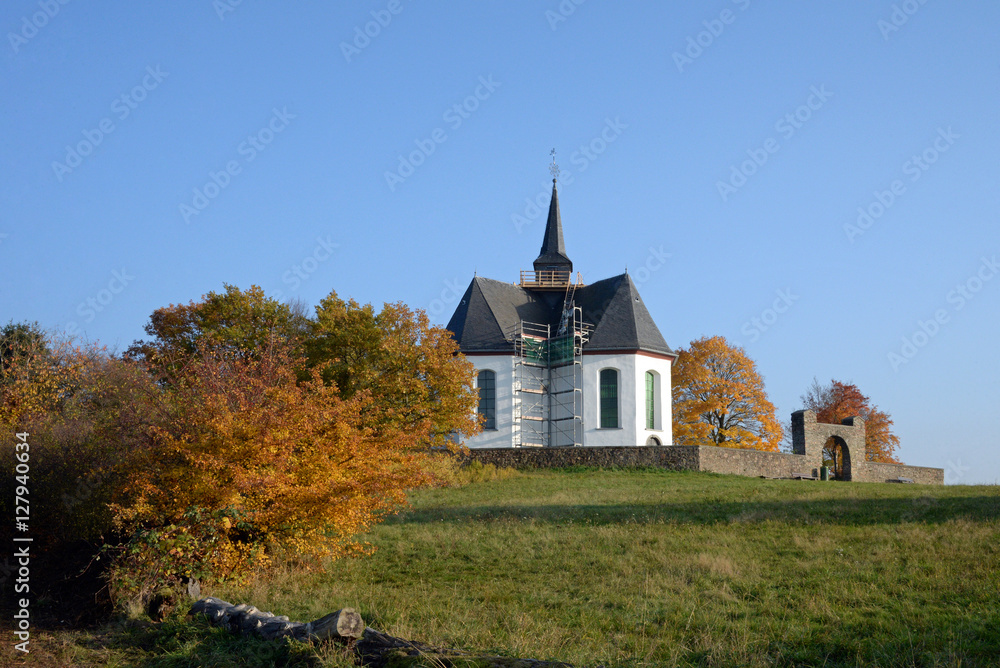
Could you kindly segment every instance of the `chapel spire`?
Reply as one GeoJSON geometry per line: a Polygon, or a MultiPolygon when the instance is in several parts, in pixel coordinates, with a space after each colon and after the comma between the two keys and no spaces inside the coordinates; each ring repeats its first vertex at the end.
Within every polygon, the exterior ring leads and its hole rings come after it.
{"type": "Polygon", "coordinates": [[[540,253],[533,264],[536,272],[547,271],[566,272],[567,282],[573,266],[566,252],[562,229],[558,199],[557,178],[560,170],[555,161],[555,148],[551,153],[553,160],[550,168],[553,178],[553,187],[547,221],[540,253]]]}

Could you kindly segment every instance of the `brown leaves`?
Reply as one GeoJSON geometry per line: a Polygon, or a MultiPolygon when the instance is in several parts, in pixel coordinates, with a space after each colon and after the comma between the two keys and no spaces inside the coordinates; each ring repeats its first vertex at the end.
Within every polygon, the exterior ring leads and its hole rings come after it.
{"type": "MultiPolygon", "coordinates": [[[[383,436],[366,427],[362,414],[373,406],[368,392],[341,400],[334,387],[324,384],[316,372],[306,382],[298,383],[295,370],[299,364],[285,351],[269,351],[255,359],[222,362],[208,352],[191,359],[171,380],[171,389],[163,395],[169,417],[152,432],[140,465],[131,468],[114,509],[120,527],[182,526],[192,507],[215,513],[232,510],[242,518],[240,523],[220,522],[217,533],[234,547],[213,549],[205,558],[277,547],[292,549],[304,555],[338,557],[358,548],[356,536],[405,502],[405,490],[425,484],[429,479],[420,463],[425,454],[414,434],[383,436]]],[[[214,572],[223,573],[236,567],[228,563],[208,564],[214,572]]],[[[159,557],[170,561],[169,550],[159,557]]]]}
{"type": "MultiPolygon", "coordinates": [[[[146,330],[156,338],[132,350],[162,386],[160,419],[121,489],[115,512],[120,527],[184,526],[192,508],[214,513],[235,511],[242,520],[229,528],[219,523],[219,535],[233,543],[233,549],[214,548],[204,558],[277,548],[291,549],[304,555],[336,557],[365,550],[356,537],[406,501],[405,491],[431,482],[431,467],[426,464],[431,446],[444,444],[451,433],[476,433],[471,365],[460,356],[447,331],[429,326],[426,316],[401,304],[385,305],[381,311],[330,295],[318,308],[315,320],[290,320],[291,310],[265,297],[256,287],[245,293],[228,285],[226,295],[210,294],[203,302],[157,310],[146,330]]],[[[235,568],[227,563],[208,564],[219,574],[235,568]]]]}
{"type": "Polygon", "coordinates": [[[679,444],[706,444],[737,448],[777,451],[782,434],[781,428],[775,417],[775,408],[767,398],[762,378],[757,371],[755,363],[745,353],[742,348],[729,346],[724,337],[706,337],[692,342],[689,350],[680,349],[672,370],[674,423],[674,443],[679,444]]]}
{"type": "MultiPolygon", "coordinates": [[[[256,286],[246,291],[227,285],[224,293],[209,293],[202,301],[156,309],[145,329],[152,339],[136,343],[122,360],[99,350],[57,346],[29,326],[11,326],[0,332],[0,424],[19,425],[31,422],[38,447],[47,447],[62,467],[52,475],[53,486],[75,489],[72,470],[103,482],[94,506],[113,513],[114,525],[130,538],[119,559],[121,591],[146,586],[140,572],[188,573],[203,568],[222,576],[250,570],[275,547],[307,555],[335,557],[367,550],[357,537],[406,501],[406,491],[433,481],[427,460],[434,446],[455,448],[461,436],[477,433],[472,370],[445,329],[430,326],[425,313],[389,303],[380,310],[343,301],[332,292],[310,320],[298,310],[269,298],[256,286]],[[212,517],[209,535],[196,523],[212,517]]],[[[105,513],[100,532],[111,526],[105,513]]]]}
{"type": "Polygon", "coordinates": [[[865,419],[866,435],[866,461],[901,463],[893,455],[899,444],[899,439],[890,431],[893,422],[889,414],[870,404],[870,399],[861,393],[857,385],[831,380],[829,385],[823,387],[815,380],[808,393],[801,397],[804,407],[816,412],[818,422],[824,423],[839,424],[846,418],[857,416],[865,419]]]}
{"type": "Polygon", "coordinates": [[[439,327],[431,327],[425,313],[412,311],[402,303],[387,304],[377,313],[371,305],[362,306],[353,300],[345,301],[332,292],[317,308],[310,333],[305,340],[305,348],[310,366],[320,368],[324,381],[335,386],[342,397],[349,398],[361,392],[368,392],[373,402],[365,414],[367,425],[381,433],[417,433],[426,446],[449,446],[451,434],[470,435],[478,432],[475,416],[476,396],[472,389],[473,366],[460,356],[449,331],[439,327]]]}

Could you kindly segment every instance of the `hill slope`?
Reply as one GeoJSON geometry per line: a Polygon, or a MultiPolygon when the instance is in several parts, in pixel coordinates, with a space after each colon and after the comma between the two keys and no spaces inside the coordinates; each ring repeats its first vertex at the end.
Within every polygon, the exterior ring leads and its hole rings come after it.
{"type": "MultiPolygon", "coordinates": [[[[203,593],[302,619],[314,619],[341,607],[356,607],[369,624],[400,638],[509,656],[557,659],[590,666],[998,666],[1000,658],[1000,488],[774,481],[696,473],[584,470],[535,472],[461,488],[425,490],[412,494],[412,508],[375,529],[368,538],[377,551],[370,557],[337,561],[320,573],[288,565],[266,580],[245,586],[206,587],[203,593]]],[[[131,621],[97,631],[44,635],[33,665],[254,666],[348,666],[350,661],[327,648],[250,641],[184,618],[179,613],[162,625],[131,621]]]]}
{"type": "Polygon", "coordinates": [[[339,563],[333,573],[292,579],[256,591],[226,592],[231,598],[249,597],[267,609],[301,608],[303,619],[349,604],[393,635],[446,645],[496,651],[505,655],[560,659],[580,664],[673,665],[977,666],[1000,662],[1000,490],[995,487],[945,487],[780,481],[654,471],[547,471],[456,489],[426,490],[413,495],[413,508],[377,529],[370,538],[378,550],[372,557],[339,563]]]}

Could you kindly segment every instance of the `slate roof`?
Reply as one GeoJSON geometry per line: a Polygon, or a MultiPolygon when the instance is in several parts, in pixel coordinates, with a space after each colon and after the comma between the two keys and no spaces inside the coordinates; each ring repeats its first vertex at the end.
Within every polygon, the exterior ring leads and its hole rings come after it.
{"type": "Polygon", "coordinates": [[[535,271],[553,270],[562,271],[572,271],[573,265],[566,252],[562,229],[558,200],[558,196],[555,179],[553,179],[553,188],[543,241],[540,252],[533,264],[535,271]]]}
{"type": "MultiPolygon", "coordinates": [[[[557,290],[538,291],[507,283],[477,276],[472,280],[447,326],[463,353],[514,353],[513,332],[520,321],[550,325],[554,333],[559,327],[565,295],[557,290]]],[[[671,356],[675,354],[666,343],[644,304],[631,277],[626,273],[575,289],[574,304],[582,309],[583,321],[594,326],[584,352],[643,351],[671,356]]],[[[572,264],[565,251],[556,185],[553,179],[553,192],[541,251],[534,263],[537,272],[558,266],[559,270],[572,271],[572,264]]]]}
{"type": "MultiPolygon", "coordinates": [[[[463,353],[513,353],[514,345],[511,337],[519,321],[548,324],[555,330],[559,326],[564,295],[558,292],[538,292],[513,284],[475,276],[464,294],[447,327],[453,334],[463,353]]],[[[588,352],[642,351],[674,356],[645,306],[631,277],[626,273],[578,288],[573,301],[583,310],[583,321],[594,326],[584,350],[588,352]]]]}

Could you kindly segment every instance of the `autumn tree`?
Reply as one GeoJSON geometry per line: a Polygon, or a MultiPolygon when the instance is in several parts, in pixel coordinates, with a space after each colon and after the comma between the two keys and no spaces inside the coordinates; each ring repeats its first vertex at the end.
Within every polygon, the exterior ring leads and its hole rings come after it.
{"type": "Polygon", "coordinates": [[[0,330],[0,423],[16,427],[23,421],[37,415],[42,415],[57,406],[72,390],[81,360],[74,352],[68,341],[55,341],[35,323],[16,323],[11,321],[0,330]]]}
{"type": "MultiPolygon", "coordinates": [[[[32,506],[32,513],[43,547],[80,539],[95,540],[110,529],[111,521],[107,506],[116,479],[150,416],[146,401],[155,389],[147,376],[135,366],[113,356],[96,344],[77,344],[40,331],[37,326],[21,323],[0,329],[0,428],[6,433],[26,433],[30,446],[32,495],[47,501],[32,506]]],[[[4,450],[0,458],[5,466],[13,450],[4,450]]],[[[10,500],[5,496],[0,502],[0,508],[10,500]]]]}
{"type": "Polygon", "coordinates": [[[288,342],[269,345],[256,356],[233,361],[205,349],[173,373],[161,398],[166,407],[124,481],[113,507],[117,525],[133,537],[119,556],[114,587],[120,597],[141,595],[168,578],[240,575],[266,563],[276,551],[290,551],[301,556],[339,556],[365,550],[357,536],[404,503],[406,491],[429,482],[424,461],[429,455],[417,432],[377,433],[365,426],[364,413],[373,409],[373,399],[367,392],[343,400],[333,386],[323,382],[317,368],[305,382],[298,379],[305,362],[290,355],[288,342]]]}
{"type": "Polygon", "coordinates": [[[125,352],[128,357],[144,362],[151,368],[174,367],[202,351],[211,350],[213,355],[223,355],[235,359],[251,359],[278,341],[298,345],[308,329],[308,319],[295,305],[283,303],[268,297],[260,287],[252,286],[244,291],[234,286],[226,284],[222,293],[210,292],[199,301],[167,306],[154,311],[144,329],[150,339],[137,341],[125,352]]]}
{"type": "MultiPolygon", "coordinates": [[[[817,421],[823,423],[840,424],[845,418],[857,416],[865,420],[866,437],[865,446],[865,460],[877,462],[900,463],[893,455],[900,441],[891,431],[893,422],[889,414],[872,405],[869,398],[862,393],[856,385],[833,380],[827,385],[821,385],[815,378],[812,385],[800,398],[804,407],[816,413],[817,421]]],[[[824,462],[832,467],[838,476],[843,465],[842,456],[835,441],[831,438],[826,443],[823,450],[824,462]]]]}
{"type": "Polygon", "coordinates": [[[147,329],[152,339],[135,344],[129,353],[158,381],[156,419],[134,459],[113,506],[117,526],[130,537],[117,556],[113,590],[121,597],[140,596],[167,578],[238,575],[266,562],[275,551],[289,550],[299,555],[338,556],[364,549],[357,536],[405,501],[405,491],[432,482],[432,445],[453,445],[453,438],[477,433],[472,366],[460,356],[447,330],[430,326],[425,315],[399,304],[384,306],[381,311],[330,295],[310,319],[253,288],[245,292],[227,285],[225,294],[210,293],[203,301],[156,310],[147,329]]]}
{"type": "Polygon", "coordinates": [[[753,360],[748,357],[742,348],[730,346],[723,336],[701,338],[692,342],[688,349],[680,349],[672,370],[674,425],[674,442],[679,445],[708,444],[735,448],[777,451],[783,432],[775,416],[775,408],[767,397],[762,379],[753,360]]]}
{"type": "MultiPolygon", "coordinates": [[[[311,320],[300,307],[271,300],[257,286],[245,291],[226,285],[224,293],[210,293],[198,302],[156,309],[146,327],[149,340],[136,342],[122,358],[95,347],[51,339],[33,325],[12,323],[0,331],[0,424],[8,433],[30,431],[33,494],[63,502],[44,504],[32,515],[68,538],[106,536],[112,526],[121,533],[107,546],[113,557],[111,586],[119,601],[146,594],[183,576],[220,577],[245,574],[277,553],[334,557],[367,550],[359,536],[406,501],[406,491],[435,481],[442,464],[432,446],[453,446],[463,436],[477,433],[473,371],[446,330],[430,326],[425,314],[395,303],[378,310],[329,295],[311,320]]],[[[0,462],[13,470],[12,449],[0,451],[0,462]]]]}
{"type": "Polygon", "coordinates": [[[365,391],[372,396],[372,405],[365,413],[368,426],[383,431],[420,432],[426,446],[444,446],[475,432],[475,394],[472,388],[473,367],[461,355],[448,330],[430,326],[427,316],[400,303],[386,304],[377,312],[371,304],[360,305],[354,300],[345,301],[332,292],[317,307],[311,319],[298,307],[269,298],[255,285],[245,291],[227,284],[224,293],[211,292],[200,301],[157,309],[144,329],[151,339],[134,343],[127,355],[144,363],[161,380],[172,376],[200,351],[211,350],[214,355],[236,360],[258,359],[261,352],[287,343],[291,356],[306,353],[306,365],[299,370],[300,381],[308,378],[312,368],[321,368],[322,378],[345,400],[365,391]]]}
{"type": "Polygon", "coordinates": [[[368,416],[368,425],[381,432],[421,433],[423,442],[429,446],[447,446],[457,437],[478,432],[474,417],[477,398],[472,386],[473,367],[458,351],[457,345],[447,329],[431,326],[425,312],[411,310],[402,303],[386,304],[377,312],[371,304],[361,305],[353,300],[345,301],[332,291],[317,307],[304,347],[310,367],[322,368],[322,378],[337,389],[342,398],[349,399],[360,393],[370,393],[374,410],[368,416]]]}

